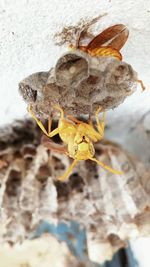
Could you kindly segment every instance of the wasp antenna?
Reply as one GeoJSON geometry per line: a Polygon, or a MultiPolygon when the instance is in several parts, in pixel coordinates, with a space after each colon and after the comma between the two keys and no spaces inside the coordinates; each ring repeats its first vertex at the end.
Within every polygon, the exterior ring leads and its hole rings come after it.
{"type": "Polygon", "coordinates": [[[67,180],[70,173],[74,167],[78,160],[75,159],[70,166],[65,174],[59,177],[58,180],[63,181],[67,180]]]}
{"type": "Polygon", "coordinates": [[[110,172],[114,174],[122,175],[123,173],[123,172],[116,170],[112,168],[100,161],[99,161],[95,158],[88,158],[93,161],[94,161],[99,165],[110,172]]]}

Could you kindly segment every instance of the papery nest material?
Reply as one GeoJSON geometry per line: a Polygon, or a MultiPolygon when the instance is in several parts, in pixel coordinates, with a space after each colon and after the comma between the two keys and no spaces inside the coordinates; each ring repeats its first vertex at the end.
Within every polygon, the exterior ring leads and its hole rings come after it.
{"type": "Polygon", "coordinates": [[[78,167],[75,167],[69,179],[69,183],[61,183],[57,179],[68,167],[70,160],[68,157],[54,151],[49,151],[39,143],[39,129],[30,121],[21,122],[7,128],[8,135],[5,131],[1,131],[0,146],[1,146],[0,159],[8,164],[0,170],[0,178],[1,182],[0,195],[1,210],[0,215],[0,239],[1,243],[9,242],[11,244],[18,242],[22,242],[31,236],[41,221],[46,221],[52,224],[73,220],[84,226],[86,230],[88,253],[91,260],[101,263],[111,258],[116,251],[120,248],[126,246],[126,241],[132,238],[143,236],[148,236],[150,233],[150,189],[149,185],[150,171],[146,170],[144,164],[129,155],[119,146],[110,142],[106,141],[99,143],[95,146],[97,158],[115,168],[121,167],[125,173],[121,176],[114,175],[104,170],[93,162],[85,161],[79,162],[78,167]],[[20,138],[21,133],[25,133],[25,138],[20,138]],[[105,251],[102,255],[99,251],[105,251]],[[31,126],[27,130],[27,125],[31,126]]]}
{"type": "MultiPolygon", "coordinates": [[[[67,52],[58,59],[55,66],[46,72],[39,72],[31,75],[23,80],[19,84],[19,90],[24,99],[28,104],[32,104],[32,109],[39,117],[48,118],[51,114],[57,112],[52,108],[56,103],[65,110],[66,115],[72,115],[76,117],[86,115],[94,116],[95,110],[100,106],[105,110],[113,109],[122,103],[126,97],[132,94],[135,90],[137,86],[138,80],[137,74],[130,65],[125,62],[121,61],[122,57],[119,51],[127,40],[129,31],[126,26],[119,24],[114,25],[105,30],[97,36],[86,46],[81,44],[85,37],[89,36],[88,27],[99,19],[99,17],[86,24],[83,23],[84,27],[79,24],[74,31],[71,27],[73,38],[76,32],[76,43],[70,43],[70,44],[74,51],[67,52]],[[96,53],[95,51],[95,44],[96,46],[99,40],[100,43],[96,53]],[[107,51],[99,52],[99,48],[107,51]],[[109,46],[105,45],[109,40],[109,46]]],[[[71,32],[65,30],[62,35],[63,43],[65,42],[65,33],[66,35],[66,42],[72,39],[67,36],[71,32]]]]}
{"type": "Polygon", "coordinates": [[[124,62],[121,62],[112,57],[102,57],[98,58],[92,57],[85,53],[80,51],[67,53],[59,58],[54,69],[52,69],[48,72],[44,72],[33,74],[19,83],[19,90],[24,99],[28,103],[32,103],[33,111],[37,114],[46,119],[53,111],[54,113],[53,105],[58,104],[62,107],[67,115],[72,115],[76,116],[85,115],[94,115],[96,109],[101,106],[106,110],[114,108],[123,102],[127,96],[131,95],[135,90],[137,86],[137,74],[130,65],[124,62]]]}

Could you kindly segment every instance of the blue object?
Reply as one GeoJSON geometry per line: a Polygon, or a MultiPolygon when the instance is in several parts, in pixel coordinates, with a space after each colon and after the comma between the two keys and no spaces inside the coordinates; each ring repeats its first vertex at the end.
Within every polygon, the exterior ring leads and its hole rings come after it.
{"type": "MultiPolygon", "coordinates": [[[[83,263],[89,262],[87,254],[87,246],[86,233],[85,228],[84,228],[76,222],[72,221],[65,223],[62,222],[57,225],[51,224],[45,221],[42,221],[40,225],[38,227],[36,231],[32,236],[32,238],[37,238],[41,236],[42,234],[47,232],[52,234],[53,235],[57,238],[57,240],[66,242],[66,243],[73,254],[80,259],[83,263]]],[[[134,259],[130,246],[125,250],[125,249],[120,250],[119,252],[115,254],[112,260],[113,261],[108,261],[103,264],[104,265],[99,265],[95,263],[95,265],[91,263],[93,267],[138,267],[137,261],[134,259]]]]}
{"type": "Polygon", "coordinates": [[[50,224],[44,221],[38,227],[36,231],[33,236],[33,238],[35,238],[40,237],[43,233],[48,232],[55,236],[59,241],[65,241],[71,251],[75,256],[79,257],[83,260],[85,257],[87,249],[86,246],[86,236],[85,229],[82,227],[77,223],[73,221],[69,222],[68,224],[64,223],[60,223],[57,225],[50,224]]]}

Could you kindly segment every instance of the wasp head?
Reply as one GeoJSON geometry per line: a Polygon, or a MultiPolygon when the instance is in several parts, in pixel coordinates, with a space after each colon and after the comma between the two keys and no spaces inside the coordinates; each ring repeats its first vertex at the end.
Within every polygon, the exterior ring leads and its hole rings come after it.
{"type": "Polygon", "coordinates": [[[94,147],[91,141],[85,136],[80,137],[78,140],[73,140],[73,142],[69,143],[68,146],[68,151],[70,156],[75,159],[80,160],[86,160],[94,156],[95,152],[94,147]]]}

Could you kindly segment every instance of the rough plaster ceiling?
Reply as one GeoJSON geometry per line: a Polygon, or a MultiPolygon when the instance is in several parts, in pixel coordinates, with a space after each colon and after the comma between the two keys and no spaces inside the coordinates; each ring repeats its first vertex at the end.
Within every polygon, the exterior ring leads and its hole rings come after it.
{"type": "Polygon", "coordinates": [[[14,119],[23,117],[27,113],[25,105],[18,93],[18,82],[25,77],[30,74],[37,71],[47,70],[54,65],[59,56],[68,48],[55,46],[53,38],[54,34],[59,31],[65,25],[71,25],[75,24],[82,18],[88,17],[92,18],[100,14],[107,13],[96,26],[95,31],[97,32],[115,23],[124,23],[129,27],[130,33],[130,37],[122,51],[126,61],[132,64],[135,70],[139,73],[139,77],[143,80],[148,90],[141,94],[140,86],[136,94],[126,100],[124,104],[114,111],[110,112],[108,122],[116,120],[122,121],[122,113],[124,116],[124,124],[129,113],[131,119],[135,112],[137,116],[149,108],[149,92],[148,88],[150,83],[149,79],[150,60],[149,62],[150,52],[149,46],[150,40],[150,1],[137,0],[139,1],[129,0],[125,1],[121,0],[96,0],[90,1],[84,0],[80,1],[56,0],[51,1],[27,0],[0,0],[0,32],[1,36],[0,45],[0,68],[1,98],[0,108],[1,112],[0,121],[1,125],[5,123],[10,122],[14,119]]]}

